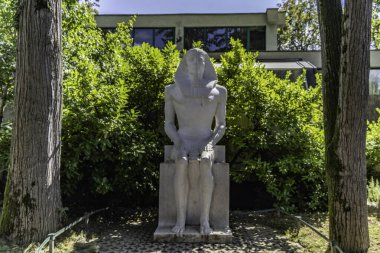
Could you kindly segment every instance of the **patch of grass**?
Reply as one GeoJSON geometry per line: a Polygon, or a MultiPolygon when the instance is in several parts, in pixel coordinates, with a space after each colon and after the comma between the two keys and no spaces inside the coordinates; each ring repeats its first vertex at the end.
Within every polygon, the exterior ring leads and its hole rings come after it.
{"type": "Polygon", "coordinates": [[[369,227],[370,241],[370,245],[369,252],[380,252],[380,219],[378,216],[377,218],[372,215],[370,215],[369,220],[369,227]]]}
{"type": "MultiPolygon", "coordinates": [[[[85,232],[83,230],[79,231],[70,230],[66,232],[65,231],[65,235],[60,235],[55,242],[54,248],[54,252],[65,253],[69,253],[73,252],[80,253],[95,253],[99,251],[98,247],[95,243],[97,238],[93,235],[85,232]]],[[[34,253],[40,244],[32,243],[28,248],[23,251],[26,253],[34,253]]],[[[47,244],[42,252],[47,253],[49,252],[49,244],[47,244]]],[[[21,251],[14,251],[17,252],[23,252],[21,251]]]]}
{"type": "MultiPolygon", "coordinates": [[[[265,224],[271,227],[275,228],[284,233],[286,238],[299,244],[305,248],[305,252],[316,253],[324,252],[327,250],[328,246],[327,242],[308,227],[300,223],[296,220],[282,215],[277,218],[265,219],[265,224]]],[[[368,219],[369,227],[370,241],[370,245],[369,252],[380,252],[380,219],[373,214],[370,214],[368,219]]],[[[320,232],[328,237],[329,232],[328,221],[328,215],[325,213],[316,213],[312,214],[307,214],[301,215],[302,219],[304,220],[313,226],[320,232]]]]}
{"type": "MultiPolygon", "coordinates": [[[[291,240],[296,242],[303,246],[307,252],[322,252],[327,251],[328,247],[328,243],[316,233],[306,226],[300,223],[297,232],[286,230],[286,237],[291,240]]],[[[317,228],[317,230],[323,234],[328,237],[328,218],[326,214],[322,214],[318,213],[319,214],[311,214],[302,216],[302,219],[307,221],[308,223],[317,228]]]]}
{"type": "Polygon", "coordinates": [[[85,253],[98,252],[98,246],[94,243],[97,239],[94,235],[90,234],[88,234],[83,231],[77,232],[73,232],[69,234],[69,236],[62,238],[62,241],[58,241],[56,246],[57,252],[66,253],[72,252],[85,253]]]}
{"type": "Polygon", "coordinates": [[[370,182],[369,180],[368,191],[368,201],[376,203],[380,203],[380,184],[378,180],[371,177],[370,182]]]}
{"type": "Polygon", "coordinates": [[[15,253],[22,252],[22,248],[21,248],[15,244],[11,242],[0,238],[0,253],[15,253]]]}

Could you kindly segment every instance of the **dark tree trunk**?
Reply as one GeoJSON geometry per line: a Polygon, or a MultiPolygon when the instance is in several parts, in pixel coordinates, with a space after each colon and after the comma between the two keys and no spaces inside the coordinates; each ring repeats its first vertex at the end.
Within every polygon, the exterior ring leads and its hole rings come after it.
{"type": "Polygon", "coordinates": [[[19,6],[15,98],[15,113],[11,149],[10,165],[8,175],[2,215],[0,221],[0,234],[8,235],[19,242],[28,242],[42,239],[58,228],[61,208],[60,185],[59,175],[60,171],[60,146],[62,103],[61,31],[61,0],[19,0],[19,6]]]}
{"type": "Polygon", "coordinates": [[[346,0],[343,14],[340,0],[319,0],[322,49],[323,82],[325,139],[326,151],[326,166],[329,195],[329,205],[330,239],[335,240],[345,252],[367,252],[369,245],[367,204],[365,143],[366,137],[366,109],[368,97],[370,25],[371,9],[372,0],[346,0]]]}

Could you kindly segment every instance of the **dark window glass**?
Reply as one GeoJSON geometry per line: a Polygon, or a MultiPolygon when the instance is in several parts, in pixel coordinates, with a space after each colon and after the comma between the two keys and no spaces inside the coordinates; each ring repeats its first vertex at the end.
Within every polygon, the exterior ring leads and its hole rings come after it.
{"type": "Polygon", "coordinates": [[[174,42],[174,29],[170,28],[156,28],[154,32],[155,34],[154,41],[155,39],[155,44],[154,46],[160,49],[164,48],[167,42],[171,41],[174,42]]]}
{"type": "Polygon", "coordinates": [[[114,33],[116,32],[116,28],[114,27],[108,27],[106,28],[101,28],[101,30],[105,33],[109,32],[114,33]]]}
{"type": "Polygon", "coordinates": [[[134,45],[142,45],[144,42],[156,47],[160,49],[164,48],[166,44],[169,40],[174,42],[174,35],[175,33],[173,28],[135,28],[132,33],[134,41],[134,45]]]}
{"type": "Polygon", "coordinates": [[[134,30],[134,37],[133,35],[134,41],[134,45],[141,45],[145,42],[151,44],[149,45],[153,45],[153,29],[143,28],[137,28],[135,29],[134,30]]]}
{"type": "MultiPolygon", "coordinates": [[[[228,31],[228,38],[234,37],[232,38],[236,39],[239,39],[244,46],[246,47],[247,43],[247,28],[229,28],[228,31]]],[[[230,47],[228,44],[228,48],[230,49],[230,47]]]]}
{"type": "Polygon", "coordinates": [[[369,94],[372,95],[380,95],[380,69],[372,69],[370,70],[369,85],[369,94]]]}
{"type": "Polygon", "coordinates": [[[227,50],[228,41],[227,32],[227,28],[209,28],[207,29],[206,30],[206,40],[204,43],[206,51],[211,52],[222,52],[227,50]]]}
{"type": "Polygon", "coordinates": [[[185,28],[184,33],[184,48],[187,49],[191,49],[192,47],[192,43],[195,41],[203,41],[204,43],[204,35],[205,29],[203,28],[185,28]]]}
{"type": "Polygon", "coordinates": [[[230,48],[229,42],[231,37],[235,39],[239,39],[244,46],[249,50],[255,51],[260,50],[265,50],[265,27],[252,27],[248,28],[240,27],[236,27],[228,28],[221,27],[217,28],[185,28],[184,39],[184,46],[186,50],[192,48],[192,43],[195,41],[202,41],[205,46],[205,50],[209,52],[221,52],[229,50],[230,48]]]}
{"type": "Polygon", "coordinates": [[[265,29],[259,28],[250,28],[250,46],[249,50],[254,51],[265,50],[265,29]]]}

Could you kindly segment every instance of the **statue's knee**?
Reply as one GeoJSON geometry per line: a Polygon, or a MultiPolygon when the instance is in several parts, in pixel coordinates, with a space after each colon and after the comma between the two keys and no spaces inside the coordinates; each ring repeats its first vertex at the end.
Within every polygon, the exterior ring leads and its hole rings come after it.
{"type": "Polygon", "coordinates": [[[210,158],[208,157],[202,157],[200,161],[200,165],[203,167],[207,166],[210,167],[211,167],[212,162],[210,158]]]}
{"type": "Polygon", "coordinates": [[[188,162],[187,158],[183,157],[179,158],[176,160],[176,166],[179,168],[186,168],[188,164],[188,162]]]}

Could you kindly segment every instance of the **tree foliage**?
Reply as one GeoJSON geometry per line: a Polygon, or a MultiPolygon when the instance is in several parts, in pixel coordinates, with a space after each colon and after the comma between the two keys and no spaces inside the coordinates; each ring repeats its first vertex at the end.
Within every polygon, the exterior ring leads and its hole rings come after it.
{"type": "Polygon", "coordinates": [[[376,49],[380,49],[380,0],[373,0],[372,15],[372,25],[371,34],[372,44],[376,49]]]}
{"type": "Polygon", "coordinates": [[[285,26],[278,28],[278,40],[279,50],[286,50],[301,51],[316,50],[320,48],[318,16],[316,4],[315,0],[284,0],[281,6],[285,12],[285,26]]]}
{"type": "Polygon", "coordinates": [[[171,43],[161,51],[144,43],[141,47],[131,47],[132,42],[130,32],[132,22],[119,25],[115,33],[104,33],[96,26],[91,5],[67,5],[64,14],[64,49],[65,63],[64,88],[63,149],[62,172],[64,193],[69,194],[78,191],[78,186],[86,182],[89,188],[84,190],[97,194],[118,193],[139,199],[145,194],[153,194],[156,190],[158,178],[158,161],[162,160],[165,137],[162,124],[163,120],[163,93],[165,85],[172,83],[175,69],[179,59],[179,53],[171,43]]]}
{"type": "MultiPolygon", "coordinates": [[[[290,50],[297,51],[320,50],[320,36],[316,0],[284,0],[280,6],[285,10],[285,26],[278,28],[278,46],[279,50],[290,50]]],[[[371,37],[372,41],[371,44],[375,49],[380,49],[380,0],[373,0],[372,15],[372,27],[371,31],[372,35],[371,37]]]]}
{"type": "Polygon", "coordinates": [[[219,83],[226,86],[229,93],[228,102],[226,140],[229,146],[228,154],[232,169],[232,176],[235,181],[249,181],[253,175],[257,175],[261,181],[265,183],[267,189],[277,200],[277,204],[282,206],[314,209],[323,207],[323,203],[326,199],[324,180],[323,159],[323,141],[321,103],[321,90],[318,86],[307,91],[304,87],[305,75],[301,76],[294,82],[276,77],[274,73],[265,69],[255,61],[255,55],[245,50],[240,42],[232,40],[232,50],[224,54],[221,59],[221,66],[218,70],[219,83]]]}
{"type": "Polygon", "coordinates": [[[16,1],[8,0],[0,0],[0,126],[3,120],[4,112],[4,108],[7,104],[13,97],[14,77],[16,61],[16,32],[14,18],[15,13],[16,9],[16,1]]]}
{"type": "MultiPolygon", "coordinates": [[[[120,25],[115,33],[105,33],[95,26],[94,11],[89,3],[79,4],[75,1],[67,1],[63,11],[64,89],[64,99],[62,141],[62,191],[64,195],[79,195],[84,192],[99,196],[108,194],[123,195],[132,200],[140,200],[157,194],[158,166],[163,156],[163,146],[170,143],[163,130],[163,87],[173,82],[173,76],[181,55],[171,43],[162,51],[145,44],[140,47],[131,47],[132,41],[129,34],[133,21],[120,25]]],[[[267,189],[277,199],[277,204],[291,208],[310,209],[324,208],[326,196],[323,166],[323,145],[320,88],[303,89],[303,75],[295,82],[279,79],[271,72],[267,71],[255,61],[255,55],[246,51],[237,41],[232,41],[232,51],[224,54],[218,73],[219,83],[226,86],[229,92],[227,116],[227,132],[223,141],[228,147],[227,158],[231,165],[232,179],[237,182],[250,181],[256,176],[266,185],[267,189]]],[[[378,127],[373,123],[370,127],[367,151],[371,167],[378,162],[378,127]]],[[[9,154],[10,126],[3,126],[0,135],[0,158],[3,171],[9,154]]],[[[8,17],[10,28],[12,24],[12,9],[1,9],[0,14],[8,17]]],[[[9,76],[12,81],[12,57],[2,59],[8,62],[0,66],[10,67],[9,76]]],[[[2,40],[5,33],[12,30],[1,30],[2,40]]],[[[12,42],[7,52],[12,52],[12,42]]],[[[0,0],[2,4],[11,1],[0,0]]]]}
{"type": "MultiPolygon", "coordinates": [[[[78,185],[89,185],[88,191],[98,194],[110,193],[127,195],[134,199],[156,194],[158,178],[158,163],[162,160],[164,144],[170,144],[163,130],[163,93],[165,85],[173,83],[173,76],[179,61],[179,53],[171,43],[162,51],[145,44],[140,47],[131,47],[131,39],[128,34],[132,24],[120,25],[115,33],[103,33],[96,27],[91,9],[83,5],[78,5],[65,11],[64,21],[65,33],[64,37],[65,69],[64,84],[63,161],[62,173],[64,193],[79,193],[78,185]]],[[[272,73],[257,65],[254,55],[245,51],[240,43],[232,42],[233,50],[223,56],[222,64],[218,72],[220,83],[229,89],[228,110],[228,129],[225,141],[229,148],[229,159],[233,168],[233,179],[238,182],[249,181],[252,176],[257,175],[267,186],[268,191],[277,198],[279,205],[307,208],[317,208],[323,206],[324,193],[322,163],[322,142],[320,102],[319,88],[305,90],[303,77],[294,83],[288,80],[281,80],[272,73]],[[295,200],[302,197],[302,201],[295,200]]]]}
{"type": "MultiPolygon", "coordinates": [[[[367,156],[367,161],[369,173],[374,174],[378,174],[380,177],[380,119],[379,117],[377,121],[370,122],[369,125],[367,135],[367,144],[366,148],[367,156]]],[[[380,115],[380,108],[376,110],[380,115]]]]}

